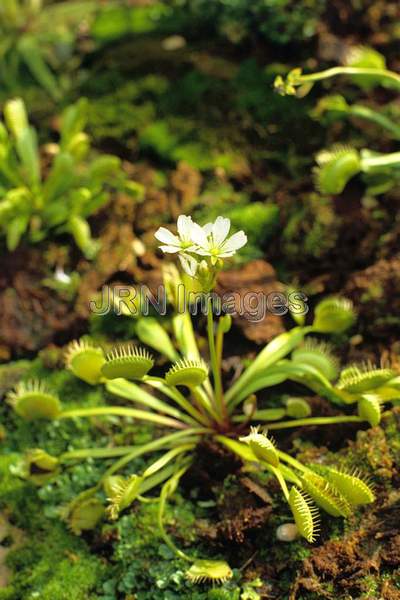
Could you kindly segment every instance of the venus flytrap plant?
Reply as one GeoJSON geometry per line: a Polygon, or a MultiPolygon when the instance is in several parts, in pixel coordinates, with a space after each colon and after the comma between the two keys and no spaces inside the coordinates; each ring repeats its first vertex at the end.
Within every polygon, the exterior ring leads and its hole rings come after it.
{"type": "MultiPolygon", "coordinates": [[[[400,168],[400,152],[396,152],[383,154],[364,149],[358,151],[349,146],[336,145],[328,150],[322,150],[317,154],[316,159],[318,165],[314,170],[314,175],[316,187],[323,193],[334,194],[340,194],[352,177],[359,173],[370,176],[371,185],[369,189],[373,190],[373,181],[372,177],[376,175],[396,175],[396,171],[400,168]]],[[[377,191],[381,188],[376,187],[377,191]]]]}
{"type": "MultiPolygon", "coordinates": [[[[378,153],[366,148],[359,150],[347,145],[337,144],[331,148],[322,150],[316,156],[317,167],[314,169],[315,183],[318,190],[326,194],[340,194],[353,176],[362,174],[367,185],[369,194],[374,195],[382,193],[395,185],[400,172],[400,152],[378,153]]],[[[287,75],[286,80],[279,76],[273,84],[278,94],[302,97],[309,93],[315,82],[346,74],[357,86],[367,89],[379,84],[400,91],[400,75],[387,69],[384,57],[373,49],[365,47],[353,47],[348,54],[345,66],[334,67],[321,72],[304,75],[301,69],[296,68],[287,75]]],[[[400,129],[397,123],[364,105],[349,105],[342,96],[332,96],[321,100],[314,114],[317,118],[326,110],[356,116],[373,122],[390,133],[394,139],[400,139],[400,129]]]]}
{"type": "Polygon", "coordinates": [[[385,130],[385,133],[394,139],[400,140],[400,125],[396,123],[388,116],[371,107],[356,103],[350,105],[343,96],[338,94],[322,97],[318,102],[316,106],[312,111],[312,116],[318,120],[326,116],[326,120],[332,121],[352,117],[373,123],[385,130]]]}
{"type": "MultiPolygon", "coordinates": [[[[231,317],[222,315],[215,328],[210,291],[225,260],[246,243],[246,236],[242,231],[229,237],[230,221],[221,217],[202,228],[187,217],[181,216],[178,221],[178,237],[161,228],[156,234],[164,252],[184,257],[182,264],[184,276],[194,278],[206,297],[210,371],[199,350],[189,311],[176,311],[171,321],[179,357],[162,377],[150,375],[154,362],[147,350],[133,346],[121,347],[106,354],[89,341],[73,342],[66,353],[67,365],[74,375],[91,385],[103,384],[108,392],[124,400],[124,404],[62,409],[59,400],[38,383],[20,386],[8,399],[22,418],[44,418],[57,419],[116,416],[154,423],[163,433],[145,445],[73,450],[58,457],[57,466],[88,458],[115,459],[97,484],[75,500],[65,513],[68,521],[76,532],[95,524],[102,515],[99,508],[99,494],[105,493],[109,502],[108,515],[114,519],[133,503],[158,500],[151,493],[160,485],[158,524],[165,543],[191,565],[186,575],[192,581],[224,581],[233,575],[228,564],[220,560],[205,560],[189,556],[177,548],[167,533],[164,522],[165,504],[195,458],[195,450],[206,436],[210,436],[257,471],[267,471],[276,478],[295,520],[298,532],[310,542],[316,539],[318,524],[316,504],[333,516],[348,516],[350,506],[373,502],[373,491],[356,476],[329,471],[328,476],[280,451],[270,436],[260,429],[262,423],[268,431],[310,425],[327,425],[350,422],[375,424],[380,417],[375,404],[384,401],[400,387],[396,374],[390,370],[347,368],[340,374],[338,361],[327,343],[305,338],[311,333],[320,334],[343,332],[354,323],[355,315],[351,302],[338,298],[326,298],[317,305],[313,323],[299,325],[273,339],[230,386],[224,387],[221,367],[224,335],[230,329],[231,317]],[[311,416],[310,405],[301,398],[289,398],[281,407],[257,409],[257,392],[288,380],[296,381],[347,409],[353,404],[358,406],[358,414],[343,414],[332,417],[311,416]],[[122,476],[120,472],[139,456],[154,455],[142,472],[122,476]]],[[[172,306],[178,306],[182,280],[175,266],[166,268],[166,285],[172,306]]]]}
{"type": "Polygon", "coordinates": [[[308,74],[303,74],[302,68],[296,68],[289,72],[285,81],[280,75],[275,79],[274,86],[277,92],[283,95],[298,95],[301,97],[307,94],[312,88],[314,83],[342,75],[350,77],[354,83],[364,88],[368,88],[373,87],[378,84],[398,90],[400,90],[400,75],[387,69],[385,58],[379,53],[373,49],[365,46],[356,46],[349,49],[346,55],[344,65],[330,68],[320,72],[308,74]]]}
{"type": "Polygon", "coordinates": [[[86,122],[87,103],[83,99],[66,109],[63,115],[59,143],[46,146],[52,157],[50,169],[41,166],[41,152],[38,145],[36,130],[29,124],[24,103],[21,99],[15,99],[6,103],[4,110],[4,124],[0,122],[0,234],[5,237],[8,249],[12,251],[17,247],[24,236],[33,243],[43,240],[50,232],[70,234],[87,258],[94,258],[100,243],[92,238],[87,218],[101,208],[109,199],[111,189],[127,192],[134,198],[140,197],[142,189],[139,185],[129,181],[123,172],[118,158],[110,155],[103,155],[96,158],[89,158],[90,140],[83,130],[86,122]]]}
{"type": "Polygon", "coordinates": [[[14,467],[12,471],[14,474],[30,481],[36,485],[40,486],[47,482],[60,472],[60,465],[58,459],[41,449],[31,449],[26,454],[23,460],[14,467]]]}
{"type": "Polygon", "coordinates": [[[27,420],[44,419],[49,419],[56,418],[61,412],[61,405],[57,395],[48,388],[45,383],[37,380],[31,380],[19,383],[14,390],[8,396],[8,401],[18,415],[27,420]]]}

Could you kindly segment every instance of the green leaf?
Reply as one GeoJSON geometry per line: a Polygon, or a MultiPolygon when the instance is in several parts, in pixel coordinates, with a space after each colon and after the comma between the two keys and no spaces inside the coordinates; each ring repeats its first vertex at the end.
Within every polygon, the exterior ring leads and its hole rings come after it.
{"type": "Polygon", "coordinates": [[[35,78],[54,100],[58,100],[61,98],[61,94],[58,83],[52,72],[44,60],[41,50],[32,36],[25,34],[20,39],[18,43],[18,50],[32,74],[35,78]]]}
{"type": "Polygon", "coordinates": [[[331,467],[325,467],[324,469],[326,478],[335,486],[351,505],[357,506],[371,503],[375,501],[375,495],[371,487],[362,479],[355,474],[352,474],[341,471],[331,467]]]}
{"type": "Polygon", "coordinates": [[[179,356],[174,347],[170,338],[160,323],[153,317],[138,317],[136,325],[136,333],[139,339],[145,344],[153,348],[173,361],[179,360],[179,356]]]}
{"type": "Polygon", "coordinates": [[[26,129],[28,129],[29,125],[27,114],[24,102],[21,98],[16,98],[7,102],[4,107],[4,117],[8,128],[15,139],[19,138],[26,129]]]}
{"type": "Polygon", "coordinates": [[[267,375],[269,374],[265,371],[271,366],[291,352],[303,339],[307,329],[300,327],[295,327],[289,332],[282,333],[270,342],[259,354],[249,367],[245,371],[242,376],[238,379],[228,391],[226,395],[226,400],[231,403],[234,398],[242,394],[243,389],[260,374],[267,375]]]}
{"type": "Polygon", "coordinates": [[[114,177],[118,172],[122,163],[118,157],[109,155],[102,155],[91,162],[87,176],[87,185],[91,189],[100,184],[102,185],[106,182],[110,183],[110,178],[114,177]]]}
{"type": "Polygon", "coordinates": [[[200,356],[194,332],[191,317],[187,311],[173,315],[172,323],[175,337],[180,351],[185,358],[192,360],[199,360],[200,356]]]}
{"type": "Polygon", "coordinates": [[[345,298],[335,297],[328,297],[319,302],[315,309],[315,314],[312,328],[316,331],[322,333],[341,333],[345,331],[354,324],[356,317],[353,305],[351,301],[345,298]]]}
{"type": "Polygon", "coordinates": [[[136,402],[154,410],[178,418],[182,417],[181,412],[177,409],[162,401],[150,394],[134,383],[123,379],[118,379],[106,382],[106,390],[112,394],[128,400],[131,402],[136,402]]]}
{"type": "Polygon", "coordinates": [[[337,379],[339,372],[339,362],[337,358],[333,353],[332,348],[328,343],[311,338],[308,338],[304,343],[293,351],[291,358],[293,363],[301,363],[310,365],[317,369],[325,377],[330,381],[337,379]]]}
{"type": "Polygon", "coordinates": [[[381,405],[379,396],[376,394],[364,394],[360,399],[358,403],[358,413],[360,417],[364,419],[373,427],[377,426],[381,419],[381,405]]]}
{"type": "Polygon", "coordinates": [[[92,259],[97,253],[99,249],[99,242],[92,239],[89,225],[87,221],[75,215],[72,215],[68,223],[68,229],[73,236],[77,245],[88,259],[92,259]]]}
{"type": "Polygon", "coordinates": [[[7,232],[6,237],[7,243],[7,247],[9,251],[14,251],[19,244],[21,238],[28,228],[30,217],[29,215],[22,215],[14,218],[7,224],[7,232]]]}
{"type": "Polygon", "coordinates": [[[301,536],[311,543],[315,541],[318,529],[319,515],[318,511],[311,501],[307,494],[293,486],[290,491],[288,502],[290,506],[296,525],[301,536]]]}
{"type": "Polygon", "coordinates": [[[232,408],[238,404],[244,399],[248,397],[251,394],[268,387],[278,385],[288,379],[288,374],[283,368],[273,367],[264,374],[260,374],[257,376],[246,385],[240,389],[240,392],[236,394],[230,403],[231,407],[232,408]]]}
{"type": "Polygon", "coordinates": [[[43,187],[43,192],[45,203],[48,203],[66,193],[74,182],[75,176],[74,170],[75,162],[73,158],[69,153],[62,152],[56,156],[53,163],[52,168],[43,187]]]}
{"type": "Polygon", "coordinates": [[[357,151],[351,148],[337,146],[328,151],[326,150],[321,151],[316,158],[318,165],[314,170],[316,187],[324,194],[332,194],[336,195],[342,193],[349,180],[361,171],[361,162],[360,157],[357,151]]]}
{"type": "Polygon", "coordinates": [[[68,145],[75,136],[83,131],[86,125],[88,106],[88,100],[82,97],[78,102],[66,108],[62,116],[61,131],[61,147],[64,151],[68,145]]]}
{"type": "Polygon", "coordinates": [[[154,365],[154,360],[146,349],[130,346],[119,346],[106,355],[106,360],[101,369],[102,374],[108,379],[115,379],[122,378],[130,380],[142,379],[154,365]]]}
{"type": "Polygon", "coordinates": [[[351,513],[351,507],[345,498],[337,489],[321,476],[314,473],[310,473],[306,472],[300,477],[305,491],[312,497],[316,504],[325,510],[329,514],[336,517],[341,516],[348,517],[351,513]]]}
{"type": "Polygon", "coordinates": [[[40,172],[40,161],[36,131],[30,127],[22,131],[16,141],[16,148],[24,169],[24,177],[26,181],[32,184],[36,184],[40,182],[41,175],[40,172]]]}

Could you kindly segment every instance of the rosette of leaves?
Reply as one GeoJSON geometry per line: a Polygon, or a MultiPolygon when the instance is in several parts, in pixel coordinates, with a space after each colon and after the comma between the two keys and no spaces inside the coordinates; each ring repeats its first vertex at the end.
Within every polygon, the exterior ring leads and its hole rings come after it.
{"type": "Polygon", "coordinates": [[[69,233],[87,258],[93,258],[100,244],[92,238],[87,219],[108,202],[111,190],[122,190],[137,198],[142,194],[141,186],[127,180],[118,158],[110,155],[92,156],[90,150],[90,141],[84,130],[86,120],[87,102],[83,99],[66,109],[62,117],[59,143],[46,146],[51,155],[50,167],[45,166],[39,146],[37,131],[29,124],[24,102],[20,99],[15,99],[6,103],[4,110],[4,123],[0,122],[0,233],[5,237],[7,248],[11,251],[15,249],[23,238],[32,243],[39,242],[51,234],[69,233]]]}
{"type": "MultiPolygon", "coordinates": [[[[209,560],[195,558],[178,549],[163,525],[166,503],[195,459],[196,450],[205,436],[212,437],[244,462],[276,477],[294,517],[299,533],[311,543],[316,538],[318,514],[314,503],[333,516],[348,517],[349,506],[373,502],[374,495],[367,483],[354,474],[322,473],[280,451],[267,431],[311,425],[331,425],[348,422],[376,424],[375,397],[382,403],[396,394],[397,376],[392,370],[356,367],[342,371],[328,344],[310,340],[309,333],[327,334],[345,332],[355,321],[354,309],[350,301],[333,297],[318,303],[312,324],[298,326],[278,336],[266,346],[236,380],[224,390],[220,373],[224,335],[229,329],[231,319],[222,316],[214,330],[212,310],[207,312],[211,370],[201,356],[189,311],[176,311],[172,318],[174,338],[169,341],[180,357],[165,372],[164,376],[151,374],[154,362],[148,351],[131,345],[106,353],[92,342],[73,343],[67,353],[67,367],[88,385],[104,385],[108,393],[120,399],[120,403],[93,407],[78,406],[64,411],[58,400],[37,384],[18,389],[9,395],[9,401],[23,419],[35,417],[54,419],[100,417],[127,418],[155,424],[159,433],[149,442],[132,446],[91,448],[68,451],[57,458],[59,465],[90,458],[114,459],[96,486],[86,492],[82,502],[74,503],[66,517],[76,532],[96,524],[100,514],[99,493],[105,489],[109,505],[106,513],[114,519],[135,502],[155,501],[154,490],[161,488],[159,494],[158,526],[165,543],[183,560],[191,563],[186,576],[192,581],[224,581],[233,575],[230,566],[220,558],[209,560]],[[343,413],[333,417],[314,416],[303,398],[286,398],[281,407],[257,408],[257,392],[292,380],[342,406],[343,413]],[[129,464],[135,459],[144,455],[150,459],[141,473],[129,473],[129,464]],[[42,409],[48,405],[57,407],[57,411],[42,409]],[[118,472],[124,468],[128,471],[123,477],[118,472]],[[357,413],[352,412],[352,405],[357,406],[357,413]]],[[[178,271],[170,267],[166,274],[170,303],[175,307],[181,283],[178,271]]],[[[161,346],[158,351],[167,359],[169,350],[161,346]]]]}

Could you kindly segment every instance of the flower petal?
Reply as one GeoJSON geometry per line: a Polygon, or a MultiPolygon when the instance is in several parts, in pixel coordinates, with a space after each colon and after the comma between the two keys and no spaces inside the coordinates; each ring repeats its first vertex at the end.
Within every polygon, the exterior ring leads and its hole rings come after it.
{"type": "Polygon", "coordinates": [[[208,247],[208,237],[206,231],[201,226],[194,222],[193,221],[191,233],[191,237],[194,243],[201,247],[208,247]]]}
{"type": "Polygon", "coordinates": [[[226,253],[226,252],[231,253],[229,252],[235,253],[239,249],[244,246],[247,242],[247,236],[243,231],[239,231],[233,235],[223,244],[221,248],[221,252],[226,253]]]}
{"type": "Polygon", "coordinates": [[[214,246],[219,246],[223,243],[227,236],[229,232],[230,228],[230,219],[219,216],[215,221],[212,227],[212,232],[213,242],[214,246]]]}
{"type": "Polygon", "coordinates": [[[211,253],[209,249],[200,247],[197,247],[196,252],[195,250],[196,254],[197,254],[201,256],[211,256],[211,253]]]}
{"type": "Polygon", "coordinates": [[[234,256],[235,252],[236,251],[227,251],[225,252],[221,250],[218,254],[218,258],[228,258],[234,256]]]}
{"type": "Polygon", "coordinates": [[[179,259],[181,263],[183,269],[189,276],[194,277],[197,271],[198,265],[197,261],[194,258],[189,255],[185,254],[179,254],[179,259]]]}
{"type": "Polygon", "coordinates": [[[155,238],[163,243],[170,245],[175,245],[180,246],[180,241],[178,237],[170,232],[169,230],[163,227],[160,227],[154,234],[155,238]]]}
{"type": "Polygon", "coordinates": [[[163,245],[159,248],[165,253],[176,253],[180,251],[180,249],[178,246],[164,245],[163,245]]]}
{"type": "Polygon", "coordinates": [[[180,215],[177,220],[177,228],[180,238],[184,240],[191,240],[191,233],[193,225],[192,217],[184,215],[180,215]]]}

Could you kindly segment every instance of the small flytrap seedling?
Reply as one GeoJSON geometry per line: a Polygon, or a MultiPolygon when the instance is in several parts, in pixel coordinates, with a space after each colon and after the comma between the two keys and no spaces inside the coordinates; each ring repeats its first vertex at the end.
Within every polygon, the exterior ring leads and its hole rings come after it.
{"type": "Polygon", "coordinates": [[[65,110],[62,119],[59,144],[49,144],[44,149],[52,160],[49,168],[39,150],[36,130],[29,124],[24,104],[20,98],[7,102],[4,109],[5,124],[0,122],[0,232],[5,238],[9,250],[15,250],[23,236],[33,243],[43,240],[50,232],[72,234],[77,245],[88,258],[94,258],[100,243],[92,238],[87,219],[108,201],[112,189],[126,192],[136,198],[142,195],[141,185],[128,181],[121,167],[120,161],[116,156],[104,155],[93,158],[89,157],[90,141],[84,130],[86,120],[87,102],[83,99],[65,110]]]}
{"type": "MultiPolygon", "coordinates": [[[[316,156],[317,166],[314,170],[316,186],[323,194],[340,194],[352,177],[361,173],[367,185],[367,194],[372,195],[381,194],[395,186],[400,176],[400,152],[380,153],[364,148],[360,150],[344,144],[337,144],[331,148],[320,151],[316,156]]],[[[275,90],[282,95],[295,95],[302,98],[310,91],[314,83],[342,75],[350,77],[353,83],[364,89],[380,85],[400,91],[400,75],[387,69],[384,57],[376,51],[367,47],[354,47],[347,54],[345,65],[306,75],[298,68],[291,71],[284,81],[281,76],[277,77],[274,83],[275,90]]],[[[394,139],[400,140],[400,125],[387,116],[367,106],[359,104],[349,105],[341,95],[324,97],[319,103],[313,114],[318,118],[326,111],[341,116],[353,116],[375,123],[394,139]]]]}
{"type": "MultiPolygon", "coordinates": [[[[156,234],[164,253],[177,253],[186,276],[195,280],[205,302],[209,353],[209,366],[200,355],[188,309],[175,312],[172,319],[175,340],[180,356],[163,377],[149,375],[154,363],[149,351],[132,345],[115,349],[107,354],[90,341],[72,342],[66,354],[67,365],[74,375],[91,385],[103,384],[108,392],[125,400],[125,404],[77,408],[63,410],[57,397],[41,383],[22,384],[8,397],[16,412],[26,419],[35,418],[62,419],[83,417],[118,416],[156,424],[164,433],[148,443],[134,446],[79,449],[63,453],[54,463],[47,457],[33,463],[32,453],[27,459],[23,472],[27,474],[32,463],[46,480],[51,470],[55,473],[63,465],[88,458],[116,458],[97,485],[81,494],[66,511],[65,517],[73,530],[79,532],[93,527],[103,515],[100,491],[108,498],[107,516],[113,520],[134,502],[155,499],[147,494],[160,485],[158,524],[165,543],[181,558],[191,563],[187,576],[192,581],[222,582],[233,575],[229,565],[222,560],[205,560],[190,556],[177,548],[165,529],[164,516],[166,503],[195,458],[196,449],[205,437],[211,437],[247,464],[253,476],[266,471],[276,477],[296,524],[296,531],[311,543],[316,539],[318,528],[318,506],[334,517],[346,517],[353,511],[352,507],[372,502],[375,496],[370,486],[360,476],[321,465],[305,465],[279,449],[267,431],[311,425],[369,422],[372,426],[379,422],[382,403],[400,396],[400,379],[391,369],[352,365],[340,373],[339,364],[327,343],[305,338],[309,333],[324,334],[345,332],[354,322],[355,316],[352,304],[347,300],[329,297],[317,304],[313,324],[307,326],[299,316],[297,326],[271,341],[232,384],[224,389],[221,370],[224,334],[229,330],[231,318],[224,314],[215,325],[211,292],[223,263],[247,242],[242,230],[229,237],[230,221],[221,217],[201,228],[190,217],[180,216],[178,220],[178,236],[161,227],[156,234]],[[309,404],[301,397],[286,397],[281,407],[258,408],[256,393],[290,379],[346,408],[355,405],[358,415],[347,412],[332,417],[312,416],[309,404]],[[158,454],[141,473],[129,473],[129,464],[139,456],[158,454]],[[128,475],[119,474],[126,467],[128,475]]],[[[182,301],[182,281],[177,269],[171,264],[165,271],[165,281],[172,305],[176,308],[182,301]]]]}

